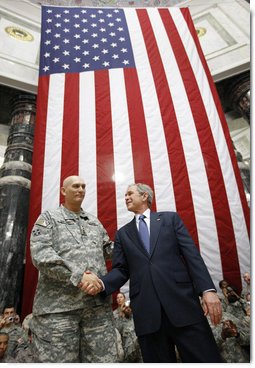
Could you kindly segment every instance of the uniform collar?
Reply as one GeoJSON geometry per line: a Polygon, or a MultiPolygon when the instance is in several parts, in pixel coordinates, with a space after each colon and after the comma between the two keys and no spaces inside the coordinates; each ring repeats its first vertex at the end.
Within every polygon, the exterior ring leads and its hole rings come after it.
{"type": "Polygon", "coordinates": [[[86,220],[90,219],[89,218],[88,216],[82,208],[81,207],[80,213],[76,213],[72,211],[69,210],[62,205],[60,207],[64,218],[71,219],[77,219],[82,218],[86,220]]]}

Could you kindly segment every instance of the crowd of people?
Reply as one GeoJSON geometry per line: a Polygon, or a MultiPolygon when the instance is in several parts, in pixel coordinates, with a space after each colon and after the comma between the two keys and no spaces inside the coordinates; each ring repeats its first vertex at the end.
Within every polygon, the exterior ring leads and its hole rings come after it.
{"type": "Polygon", "coordinates": [[[86,184],[78,175],[65,178],[60,191],[65,200],[59,208],[43,212],[36,221],[31,233],[30,246],[32,260],[39,273],[32,314],[27,316],[22,323],[13,306],[5,306],[0,319],[0,362],[71,363],[80,362],[103,363],[123,362],[127,363],[180,362],[184,363],[207,362],[249,362],[250,320],[250,277],[248,273],[244,274],[245,287],[240,295],[226,280],[221,280],[219,286],[223,293],[219,296],[205,264],[182,220],[176,212],[154,212],[150,210],[154,192],[148,185],[140,183],[129,185],[125,194],[126,209],[134,213],[133,220],[118,230],[115,237],[114,246],[103,226],[97,218],[82,209],[81,204],[85,196],[86,184]],[[129,280],[129,301],[122,292],[117,294],[117,309],[112,312],[112,293],[120,289],[129,280]],[[112,270],[107,272],[105,258],[112,250],[112,270]]]}
{"type": "MultiPolygon", "coordinates": [[[[246,272],[243,274],[244,286],[240,296],[226,280],[220,280],[219,285],[221,290],[220,299],[222,304],[223,312],[221,323],[214,327],[208,318],[210,325],[224,363],[250,363],[250,357],[250,274],[246,272]],[[235,299],[230,297],[230,295],[235,295],[235,299]]],[[[2,312],[0,319],[0,363],[29,363],[38,362],[36,354],[33,350],[32,335],[30,325],[33,316],[30,313],[21,323],[20,318],[13,306],[6,306],[2,312]]],[[[117,349],[117,361],[125,363],[142,363],[143,361],[137,337],[135,331],[131,306],[124,293],[120,292],[116,295],[117,308],[113,310],[114,329],[116,333],[117,349]]],[[[176,351],[178,364],[182,362],[177,349],[176,351]]]]}

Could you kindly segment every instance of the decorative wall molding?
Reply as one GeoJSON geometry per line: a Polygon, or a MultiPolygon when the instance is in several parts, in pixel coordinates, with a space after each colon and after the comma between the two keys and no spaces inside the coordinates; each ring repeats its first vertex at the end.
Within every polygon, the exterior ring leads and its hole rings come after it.
{"type": "Polygon", "coordinates": [[[250,11],[249,4],[244,0],[146,0],[41,0],[14,0],[10,1],[0,0],[0,84],[33,93],[37,93],[40,38],[40,10],[41,4],[84,6],[127,6],[131,7],[135,6],[144,7],[152,6],[163,7],[170,6],[189,7],[195,26],[200,36],[199,38],[211,73],[215,82],[234,76],[250,69],[250,11]],[[14,26],[27,32],[33,36],[33,42],[27,43],[11,37],[5,32],[6,26],[14,26]]]}

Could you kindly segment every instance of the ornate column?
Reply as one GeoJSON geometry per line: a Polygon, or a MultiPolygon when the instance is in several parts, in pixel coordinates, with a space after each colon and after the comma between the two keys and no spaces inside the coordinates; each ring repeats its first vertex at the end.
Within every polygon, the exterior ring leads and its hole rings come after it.
{"type": "Polygon", "coordinates": [[[230,82],[226,91],[228,98],[229,105],[235,110],[242,114],[242,115],[248,122],[250,125],[250,73],[248,72],[236,77],[230,82]]]}
{"type": "Polygon", "coordinates": [[[16,308],[20,305],[23,276],[28,215],[33,146],[35,116],[36,112],[36,97],[31,95],[18,95],[13,99],[12,106],[12,115],[10,125],[10,130],[5,155],[4,162],[0,170],[0,271],[0,311],[7,304],[12,305],[16,308]]]}

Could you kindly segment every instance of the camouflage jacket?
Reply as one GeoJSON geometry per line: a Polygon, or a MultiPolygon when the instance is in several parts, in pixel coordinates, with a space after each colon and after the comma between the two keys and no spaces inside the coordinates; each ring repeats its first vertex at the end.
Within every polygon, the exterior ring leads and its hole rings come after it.
{"type": "Polygon", "coordinates": [[[6,354],[9,356],[15,357],[18,348],[26,348],[28,343],[28,339],[27,335],[20,325],[19,325],[12,323],[11,325],[7,327],[3,327],[0,331],[8,334],[9,336],[8,346],[6,354]]]}
{"type": "MultiPolygon", "coordinates": [[[[61,205],[58,209],[44,212],[38,218],[33,228],[31,236],[31,255],[33,263],[39,271],[38,283],[33,306],[33,315],[62,312],[84,308],[85,304],[93,299],[93,303],[100,304],[104,303],[100,296],[92,297],[84,294],[78,287],[83,274],[87,269],[99,275],[104,275],[107,273],[104,256],[104,249],[112,245],[106,231],[97,218],[90,214],[81,210],[80,215],[75,214],[61,205]]],[[[110,303],[110,297],[106,300],[110,303]]]]}

